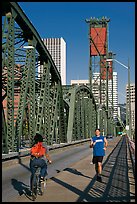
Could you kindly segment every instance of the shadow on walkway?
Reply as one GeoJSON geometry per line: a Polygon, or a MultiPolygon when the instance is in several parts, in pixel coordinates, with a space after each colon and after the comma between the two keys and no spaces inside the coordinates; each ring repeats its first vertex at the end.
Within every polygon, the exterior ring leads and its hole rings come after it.
{"type": "MultiPolygon", "coordinates": [[[[79,195],[79,197],[76,202],[129,202],[133,199],[135,199],[135,194],[132,194],[132,197],[131,194],[129,184],[128,170],[127,155],[127,150],[126,139],[124,136],[113,150],[106,160],[103,165],[102,178],[102,182],[100,182],[96,181],[96,176],[94,176],[94,177],[87,187],[86,187],[84,191],[82,191],[77,188],[58,179],[53,177],[52,180],[70,190],[78,195],[79,195]]],[[[79,176],[82,176],[87,177],[80,172],[75,169],[71,168],[67,168],[63,171],[68,171],[79,176]]]]}
{"type": "Polygon", "coordinates": [[[27,185],[22,182],[15,179],[11,179],[11,183],[16,191],[18,191],[18,193],[21,197],[24,193],[25,196],[31,200],[32,200],[31,195],[31,191],[29,190],[30,188],[31,187],[27,185]]]}
{"type": "Polygon", "coordinates": [[[67,171],[74,174],[88,178],[92,179],[92,177],[86,176],[82,173],[76,169],[72,168],[67,168],[62,171],[67,171]]]}

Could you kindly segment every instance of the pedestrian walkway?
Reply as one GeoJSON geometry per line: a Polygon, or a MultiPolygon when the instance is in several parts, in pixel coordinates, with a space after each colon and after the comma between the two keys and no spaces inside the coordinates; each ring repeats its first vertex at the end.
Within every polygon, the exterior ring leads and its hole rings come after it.
{"type": "Polygon", "coordinates": [[[108,150],[107,154],[111,153],[104,161],[103,165],[102,178],[102,183],[96,181],[94,166],[90,164],[91,155],[88,157],[78,162],[74,165],[69,168],[67,168],[62,172],[55,178],[50,179],[45,197],[45,201],[64,202],[105,202],[129,202],[134,201],[135,197],[135,182],[132,170],[132,166],[130,158],[129,151],[126,147],[126,138],[122,138],[116,147],[116,144],[120,138],[118,138],[114,141],[112,140],[109,144],[108,150]]]}
{"type": "MultiPolygon", "coordinates": [[[[96,181],[95,171],[94,164],[90,164],[91,160],[91,155],[79,161],[60,172],[57,168],[57,171],[59,174],[55,177],[48,179],[47,188],[44,195],[37,198],[36,202],[135,202],[135,180],[133,174],[132,161],[131,163],[130,155],[126,141],[126,137],[118,137],[113,140],[109,141],[109,145],[107,149],[106,154],[103,161],[102,182],[96,181]]],[[[31,199],[26,198],[24,194],[20,199],[21,202],[31,202],[31,199]]]]}

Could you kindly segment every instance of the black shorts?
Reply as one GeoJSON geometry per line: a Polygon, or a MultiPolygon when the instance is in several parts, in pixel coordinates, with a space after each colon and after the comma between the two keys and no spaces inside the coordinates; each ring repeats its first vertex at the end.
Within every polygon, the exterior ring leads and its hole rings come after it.
{"type": "Polygon", "coordinates": [[[103,160],[103,156],[93,156],[93,162],[92,160],[93,164],[95,164],[99,162],[103,163],[102,162],[103,160]]]}

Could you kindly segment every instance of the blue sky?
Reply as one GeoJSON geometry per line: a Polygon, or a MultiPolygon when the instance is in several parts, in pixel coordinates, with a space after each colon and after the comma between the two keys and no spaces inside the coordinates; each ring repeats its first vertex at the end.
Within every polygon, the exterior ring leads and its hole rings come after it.
{"type": "MultiPolygon", "coordinates": [[[[116,54],[115,58],[122,63],[127,66],[128,64],[128,59],[129,57],[130,68],[131,72],[130,73],[131,82],[135,84],[135,2],[18,2],[20,6],[29,19],[37,30],[41,38],[59,37],[63,37],[66,42],[67,46],[67,84],[70,84],[70,80],[79,79],[88,79],[89,77],[88,67],[89,61],[89,44],[88,33],[89,25],[85,21],[85,19],[90,19],[91,17],[100,18],[104,16],[111,19],[108,25],[109,29],[108,38],[108,44],[109,50],[116,54]]],[[[124,96],[126,96],[126,85],[128,81],[128,73],[127,69],[115,62],[114,65],[114,69],[118,74],[118,102],[123,104],[126,100],[124,96]]]]}

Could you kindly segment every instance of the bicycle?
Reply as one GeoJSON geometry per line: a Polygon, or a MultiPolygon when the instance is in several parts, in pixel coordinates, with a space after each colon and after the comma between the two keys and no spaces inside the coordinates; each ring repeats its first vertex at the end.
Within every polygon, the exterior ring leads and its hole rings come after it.
{"type": "Polygon", "coordinates": [[[46,186],[46,179],[43,184],[42,182],[41,184],[40,179],[40,171],[41,167],[37,166],[35,166],[36,168],[36,170],[34,174],[31,183],[32,181],[31,185],[32,183],[32,190],[31,188],[32,193],[32,197],[33,201],[37,198],[37,195],[41,195],[42,196],[44,192],[44,190],[46,186]]]}

